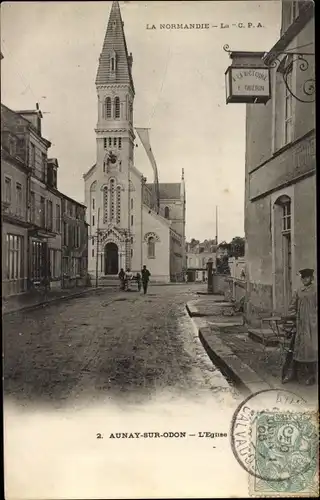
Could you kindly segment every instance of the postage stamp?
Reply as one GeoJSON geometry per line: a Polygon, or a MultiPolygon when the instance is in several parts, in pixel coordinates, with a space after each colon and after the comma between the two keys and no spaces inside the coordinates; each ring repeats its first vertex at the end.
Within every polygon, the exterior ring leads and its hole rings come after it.
{"type": "Polygon", "coordinates": [[[249,495],[253,497],[282,497],[301,496],[318,497],[318,491],[318,410],[308,407],[305,400],[295,394],[285,390],[270,389],[258,392],[250,396],[239,405],[233,417],[230,434],[233,453],[238,462],[248,473],[248,479],[249,495]]]}
{"type": "Polygon", "coordinates": [[[251,440],[255,455],[256,475],[249,475],[249,492],[251,496],[318,496],[318,419],[316,413],[277,412],[263,411],[258,413],[253,423],[251,440]]]}

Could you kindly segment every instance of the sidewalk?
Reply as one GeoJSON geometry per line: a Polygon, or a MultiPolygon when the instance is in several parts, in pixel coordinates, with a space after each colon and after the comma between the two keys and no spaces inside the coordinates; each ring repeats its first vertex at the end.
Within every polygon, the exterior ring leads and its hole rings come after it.
{"type": "MultiPolygon", "coordinates": [[[[235,383],[246,395],[265,389],[285,389],[293,392],[311,401],[317,401],[317,386],[305,386],[295,383],[281,384],[281,372],[282,368],[280,351],[280,347],[268,347],[264,349],[262,345],[249,338],[248,331],[240,316],[232,316],[220,315],[223,297],[209,296],[187,304],[186,308],[197,326],[200,339],[212,362],[216,364],[224,375],[235,383]]],[[[228,309],[228,303],[223,307],[228,309]]]]}
{"type": "Polygon", "coordinates": [[[35,292],[16,295],[2,300],[2,315],[9,314],[35,308],[54,302],[70,298],[75,298],[84,294],[101,290],[101,286],[97,288],[93,287],[76,287],[78,288],[64,289],[54,289],[49,291],[46,301],[44,298],[43,292],[35,292]]]}

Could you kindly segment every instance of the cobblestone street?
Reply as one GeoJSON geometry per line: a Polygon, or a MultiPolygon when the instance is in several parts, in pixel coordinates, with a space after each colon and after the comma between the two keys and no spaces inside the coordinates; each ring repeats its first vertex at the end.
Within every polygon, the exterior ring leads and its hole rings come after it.
{"type": "Polygon", "coordinates": [[[64,303],[52,305],[44,309],[18,314],[4,318],[4,343],[5,363],[4,382],[5,396],[23,404],[34,403],[50,403],[56,407],[83,401],[88,404],[91,400],[124,398],[128,401],[137,402],[149,397],[156,392],[168,389],[180,393],[201,394],[205,391],[211,391],[217,394],[233,392],[219,371],[212,365],[199,341],[197,334],[185,310],[185,303],[194,295],[191,288],[184,285],[179,286],[151,286],[149,294],[145,296],[133,291],[128,293],[108,292],[102,295],[81,297],[64,303]]]}

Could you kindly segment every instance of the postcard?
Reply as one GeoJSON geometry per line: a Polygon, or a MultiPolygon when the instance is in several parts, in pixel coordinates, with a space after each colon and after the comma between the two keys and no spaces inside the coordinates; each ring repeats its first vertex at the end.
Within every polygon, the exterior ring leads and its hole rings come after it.
{"type": "Polygon", "coordinates": [[[318,368],[316,210],[314,4],[310,1],[276,0],[178,1],[3,2],[1,21],[1,161],[4,478],[6,500],[289,497],[317,497],[319,493],[318,442],[318,368]]]}

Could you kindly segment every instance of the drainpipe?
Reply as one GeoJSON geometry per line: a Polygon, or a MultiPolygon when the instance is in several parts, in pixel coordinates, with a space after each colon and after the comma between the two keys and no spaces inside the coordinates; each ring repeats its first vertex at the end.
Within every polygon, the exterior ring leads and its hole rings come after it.
{"type": "MultiPolygon", "coordinates": [[[[31,186],[31,173],[29,169],[29,161],[28,163],[29,155],[29,138],[26,134],[26,141],[25,160],[25,164],[28,170],[27,171],[26,195],[26,215],[27,221],[31,222],[30,217],[31,186]]],[[[26,254],[27,260],[27,267],[26,271],[27,277],[27,289],[30,289],[31,275],[31,259],[30,254],[31,256],[30,247],[29,231],[27,228],[26,254]]]]}
{"type": "Polygon", "coordinates": [[[98,288],[98,275],[99,257],[99,244],[100,234],[99,227],[100,211],[100,207],[98,208],[97,219],[97,233],[96,252],[96,288],[98,288]]]}
{"type": "Polygon", "coordinates": [[[140,240],[141,238],[140,244],[141,242],[140,249],[140,261],[141,263],[140,268],[142,271],[143,263],[143,203],[144,185],[144,178],[142,174],[141,179],[141,236],[140,240]]]}
{"type": "Polygon", "coordinates": [[[127,256],[126,268],[130,268],[131,270],[131,236],[130,227],[131,207],[131,200],[130,179],[130,163],[129,161],[128,172],[128,232],[126,246],[126,258],[127,256]]]}

